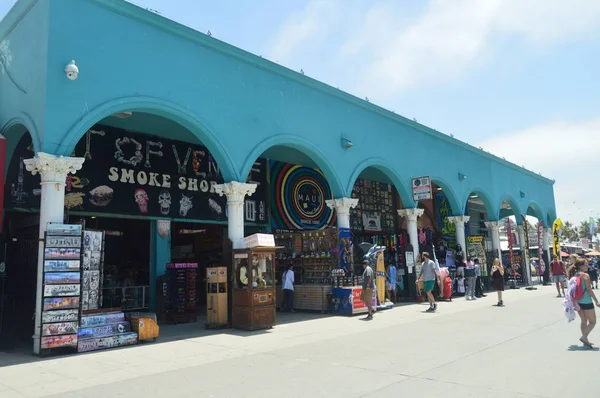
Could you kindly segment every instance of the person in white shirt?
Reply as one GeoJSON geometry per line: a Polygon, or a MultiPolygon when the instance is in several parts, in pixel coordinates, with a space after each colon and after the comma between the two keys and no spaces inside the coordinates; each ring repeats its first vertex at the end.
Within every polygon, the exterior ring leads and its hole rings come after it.
{"type": "Polygon", "coordinates": [[[282,284],[283,294],[282,311],[286,311],[295,312],[293,308],[294,300],[294,283],[295,279],[293,266],[291,266],[282,274],[282,284]]]}

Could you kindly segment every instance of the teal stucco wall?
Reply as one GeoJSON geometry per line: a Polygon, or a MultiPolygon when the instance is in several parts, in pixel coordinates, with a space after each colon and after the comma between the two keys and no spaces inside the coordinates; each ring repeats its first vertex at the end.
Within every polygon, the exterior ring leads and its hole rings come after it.
{"type": "MultiPolygon", "coordinates": [[[[300,152],[323,171],[336,197],[349,196],[356,178],[367,169],[377,169],[396,186],[405,207],[414,207],[410,192],[410,178],[429,175],[443,188],[456,214],[463,214],[470,193],[477,192],[483,200],[492,220],[499,218],[502,201],[508,200],[516,214],[530,214],[551,221],[556,215],[552,181],[450,137],[307,77],[120,0],[21,0],[0,25],[0,39],[11,42],[12,62],[6,69],[31,91],[23,94],[4,73],[0,78],[0,126],[9,126],[20,117],[28,130],[37,137],[36,150],[68,156],[87,129],[102,119],[120,111],[146,112],[173,120],[191,133],[188,138],[205,144],[217,161],[226,180],[244,181],[255,159],[275,147],[284,159],[286,150],[292,155],[300,152]],[[71,59],[76,61],[81,73],[76,81],[67,80],[63,69],[71,59]],[[352,141],[350,150],[341,146],[342,136],[352,141]],[[468,177],[459,180],[459,173],[468,177]]],[[[169,129],[158,135],[174,138],[175,130],[169,129]]]]}

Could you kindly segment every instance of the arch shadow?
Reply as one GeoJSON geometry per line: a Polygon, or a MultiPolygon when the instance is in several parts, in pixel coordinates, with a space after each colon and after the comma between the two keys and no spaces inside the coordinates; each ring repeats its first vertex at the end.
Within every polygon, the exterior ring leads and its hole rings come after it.
{"type": "Polygon", "coordinates": [[[265,152],[269,149],[276,146],[281,146],[298,150],[311,158],[325,176],[335,198],[345,197],[344,187],[338,174],[334,166],[322,151],[310,141],[298,136],[290,135],[277,135],[268,138],[256,145],[247,157],[237,175],[243,176],[244,180],[251,170],[256,160],[265,152]]]}
{"type": "Polygon", "coordinates": [[[63,138],[57,149],[58,155],[70,156],[75,147],[83,135],[95,124],[101,120],[113,114],[126,111],[139,112],[144,112],[164,117],[178,123],[190,131],[206,147],[217,162],[225,181],[242,181],[237,174],[234,164],[227,151],[225,146],[216,134],[209,129],[192,111],[176,103],[153,97],[139,96],[117,98],[104,103],[91,110],[74,124],[63,138]]]}
{"type": "Polygon", "coordinates": [[[461,205],[455,192],[452,188],[450,184],[449,184],[444,180],[435,176],[431,176],[431,182],[436,184],[442,188],[444,194],[445,194],[452,209],[452,215],[461,215],[464,211],[464,206],[461,205]]]}
{"type": "Polygon", "coordinates": [[[526,215],[535,217],[539,220],[537,221],[542,221],[544,220],[544,216],[540,206],[534,201],[530,201],[528,204],[526,211],[526,215]]]}
{"type": "Polygon", "coordinates": [[[507,194],[502,196],[500,200],[496,206],[497,211],[494,213],[498,215],[498,219],[502,219],[502,204],[506,201],[510,206],[512,211],[512,215],[514,215],[518,224],[522,223],[521,218],[522,213],[517,201],[511,195],[507,194]]]}
{"type": "Polygon", "coordinates": [[[464,207],[465,215],[468,215],[468,202],[472,193],[477,194],[479,198],[483,203],[489,219],[492,221],[496,221],[497,215],[494,209],[493,203],[489,196],[482,189],[476,188],[471,190],[467,197],[465,201],[462,202],[466,203],[464,207]]]}
{"type": "Polygon", "coordinates": [[[411,190],[407,187],[405,182],[397,172],[393,165],[381,158],[369,158],[360,163],[354,170],[346,186],[346,195],[350,198],[357,179],[363,171],[370,167],[377,169],[386,175],[392,182],[399,194],[404,208],[416,207],[411,194],[411,190]]]}

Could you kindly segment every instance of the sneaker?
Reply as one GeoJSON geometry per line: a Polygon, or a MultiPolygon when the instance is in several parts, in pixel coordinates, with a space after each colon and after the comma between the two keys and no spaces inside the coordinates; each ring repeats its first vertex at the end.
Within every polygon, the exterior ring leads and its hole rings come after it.
{"type": "Polygon", "coordinates": [[[557,296],[557,298],[561,298],[563,296],[559,293],[557,296]]]}
{"type": "Polygon", "coordinates": [[[370,314],[365,318],[368,320],[372,320],[373,319],[373,315],[371,314],[370,314]]]}
{"type": "Polygon", "coordinates": [[[469,301],[471,300],[471,297],[470,296],[466,296],[466,300],[469,301]]]}
{"type": "Polygon", "coordinates": [[[433,307],[429,307],[425,312],[429,312],[427,313],[433,312],[435,311],[433,307]]]}
{"type": "Polygon", "coordinates": [[[433,309],[434,313],[437,309],[437,303],[435,303],[433,309]]]}
{"type": "Polygon", "coordinates": [[[471,300],[477,300],[477,299],[474,295],[473,297],[472,295],[471,300]]]}

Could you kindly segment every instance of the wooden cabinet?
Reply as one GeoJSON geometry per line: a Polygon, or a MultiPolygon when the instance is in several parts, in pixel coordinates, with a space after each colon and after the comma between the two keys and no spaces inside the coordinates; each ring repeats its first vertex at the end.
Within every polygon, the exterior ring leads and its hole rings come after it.
{"type": "Polygon", "coordinates": [[[274,266],[275,248],[271,247],[255,247],[257,248],[233,250],[233,280],[232,303],[232,324],[233,328],[248,330],[268,329],[275,325],[275,310],[276,300],[274,282],[275,271],[274,266]]]}

